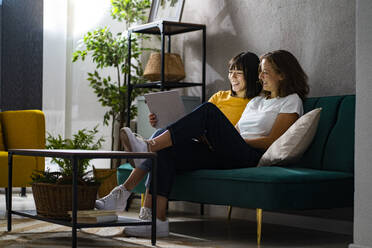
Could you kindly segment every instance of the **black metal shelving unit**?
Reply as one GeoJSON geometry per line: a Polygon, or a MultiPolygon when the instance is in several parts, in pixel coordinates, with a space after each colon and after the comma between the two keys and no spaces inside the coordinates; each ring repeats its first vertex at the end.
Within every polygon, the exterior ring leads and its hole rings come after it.
{"type": "Polygon", "coordinates": [[[130,113],[131,95],[134,88],[153,88],[163,90],[168,90],[178,88],[193,87],[198,86],[202,87],[202,102],[205,102],[206,61],[206,26],[202,24],[198,24],[175,22],[162,20],[130,28],[128,31],[128,62],[129,72],[127,76],[128,89],[127,106],[127,126],[129,126],[130,118],[130,113]],[[169,82],[165,81],[164,70],[164,61],[165,45],[166,35],[168,38],[168,53],[171,53],[171,36],[189,32],[198,31],[202,30],[202,77],[201,82],[169,82]],[[138,84],[134,85],[130,83],[131,79],[130,69],[131,65],[131,37],[132,33],[136,33],[156,35],[161,35],[161,80],[156,82],[151,82],[143,84],[138,84]]]}

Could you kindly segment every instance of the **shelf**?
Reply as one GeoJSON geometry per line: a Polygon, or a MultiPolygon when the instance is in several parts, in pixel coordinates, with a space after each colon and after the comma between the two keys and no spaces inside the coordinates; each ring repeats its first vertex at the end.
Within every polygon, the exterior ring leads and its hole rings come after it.
{"type": "Polygon", "coordinates": [[[167,35],[172,35],[189,32],[205,29],[206,26],[201,24],[184,23],[178,22],[174,22],[161,20],[154,22],[145,24],[131,28],[128,30],[135,33],[152,34],[160,35],[160,28],[162,24],[164,28],[164,34],[167,35]]]}
{"type": "Polygon", "coordinates": [[[202,83],[184,82],[166,82],[157,81],[153,82],[148,82],[150,83],[132,85],[134,89],[135,88],[156,88],[160,89],[163,88],[167,89],[180,88],[184,88],[198,86],[203,86],[203,84],[202,83]]]}
{"type": "MultiPolygon", "coordinates": [[[[137,33],[159,35],[161,36],[161,56],[164,58],[165,50],[165,41],[168,37],[168,52],[171,53],[171,36],[177,34],[185,33],[200,30],[202,43],[202,49],[201,53],[202,59],[202,68],[201,79],[202,83],[186,82],[166,82],[162,81],[150,82],[142,84],[131,85],[130,80],[130,74],[127,81],[128,85],[127,109],[129,109],[131,105],[131,98],[132,90],[138,88],[142,88],[166,90],[199,86],[202,87],[201,94],[202,102],[205,102],[205,95],[206,87],[205,83],[206,79],[206,25],[202,24],[198,24],[177,22],[162,20],[153,22],[130,28],[128,31],[128,51],[129,59],[128,57],[129,73],[131,70],[131,33],[137,33]]],[[[127,116],[126,125],[130,126],[130,111],[126,111],[127,116]]],[[[162,59],[161,66],[164,67],[165,60],[162,59]]],[[[161,73],[165,73],[164,68],[162,68],[161,73]]],[[[161,79],[165,79],[165,75],[162,75],[161,79]]]]}
{"type": "MultiPolygon", "coordinates": [[[[116,221],[111,222],[93,223],[77,223],[76,227],[79,228],[83,228],[104,227],[124,226],[145,225],[151,225],[151,221],[146,222],[142,221],[137,220],[139,219],[130,218],[123,216],[118,216],[118,220],[116,221]]],[[[44,221],[60,225],[72,227],[72,222],[70,221],[61,220],[53,219],[37,215],[36,210],[32,210],[14,211],[12,209],[12,214],[30,218],[44,221]]]]}

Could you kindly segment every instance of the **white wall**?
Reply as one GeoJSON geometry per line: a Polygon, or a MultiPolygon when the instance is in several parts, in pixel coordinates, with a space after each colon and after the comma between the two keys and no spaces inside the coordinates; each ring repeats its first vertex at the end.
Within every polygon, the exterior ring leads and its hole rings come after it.
{"type": "Polygon", "coordinates": [[[372,172],[372,168],[371,164],[372,158],[371,139],[372,133],[371,129],[372,123],[372,114],[371,110],[372,102],[372,46],[372,1],[368,0],[358,0],[357,5],[356,18],[357,22],[356,31],[356,93],[357,97],[356,106],[355,161],[355,198],[354,221],[354,244],[349,247],[355,248],[372,247],[372,238],[371,234],[372,228],[372,182],[371,178],[372,172]]]}

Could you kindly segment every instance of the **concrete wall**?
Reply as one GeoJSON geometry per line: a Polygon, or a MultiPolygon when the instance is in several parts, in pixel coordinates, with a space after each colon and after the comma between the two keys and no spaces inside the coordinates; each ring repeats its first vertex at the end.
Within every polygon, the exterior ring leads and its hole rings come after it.
{"type": "Polygon", "coordinates": [[[372,247],[372,238],[371,234],[372,226],[372,183],[371,179],[372,171],[371,163],[372,159],[371,145],[371,141],[368,137],[372,137],[371,125],[372,127],[372,113],[370,109],[372,105],[372,87],[371,89],[372,76],[372,2],[368,0],[357,0],[357,9],[356,48],[356,92],[357,96],[356,109],[356,132],[355,136],[356,140],[355,147],[355,200],[354,223],[354,244],[349,247],[355,248],[372,247]]]}
{"type": "MultiPolygon", "coordinates": [[[[186,0],[184,8],[182,22],[200,23],[207,24],[207,70],[208,96],[222,88],[228,88],[226,64],[231,57],[242,51],[250,50],[260,55],[266,52],[278,49],[285,49],[291,51],[298,59],[308,74],[311,87],[310,95],[317,96],[348,94],[355,94],[355,2],[347,0],[303,0],[299,1],[287,0],[276,1],[268,0],[229,0],[186,0]]],[[[183,55],[186,68],[187,80],[200,80],[199,74],[201,70],[200,63],[201,35],[195,32],[178,36],[179,41],[174,46],[182,44],[175,49],[183,55]]],[[[192,94],[199,95],[200,90],[195,88],[189,90],[192,94]]]]}

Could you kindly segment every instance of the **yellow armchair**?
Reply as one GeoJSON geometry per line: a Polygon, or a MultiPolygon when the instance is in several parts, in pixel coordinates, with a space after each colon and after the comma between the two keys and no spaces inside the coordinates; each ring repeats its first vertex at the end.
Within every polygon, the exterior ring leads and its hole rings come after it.
{"type": "MultiPolygon", "coordinates": [[[[39,110],[21,110],[19,111],[5,111],[0,113],[0,187],[8,188],[8,149],[45,149],[45,120],[43,112],[39,110]]],[[[34,170],[38,170],[45,171],[45,158],[37,157],[13,156],[13,187],[25,187],[30,185],[31,180],[30,176],[34,170]]]]}

